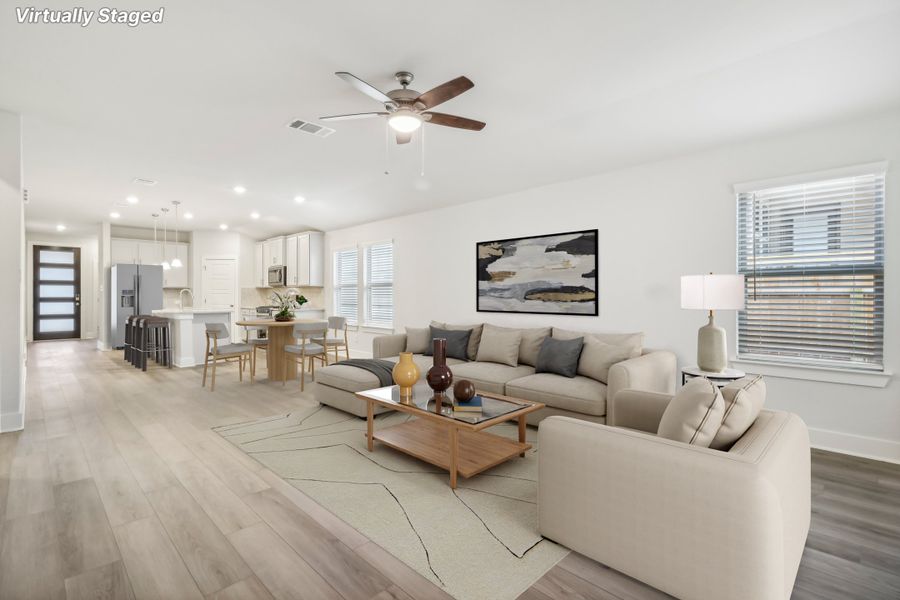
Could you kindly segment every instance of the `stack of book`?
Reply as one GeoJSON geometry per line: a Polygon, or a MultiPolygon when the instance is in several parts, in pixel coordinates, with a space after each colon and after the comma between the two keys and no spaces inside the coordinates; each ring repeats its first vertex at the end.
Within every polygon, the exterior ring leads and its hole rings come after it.
{"type": "Polygon", "coordinates": [[[481,396],[477,395],[470,399],[465,401],[455,400],[453,406],[453,410],[455,413],[468,414],[480,414],[483,409],[483,401],[481,396]]]}

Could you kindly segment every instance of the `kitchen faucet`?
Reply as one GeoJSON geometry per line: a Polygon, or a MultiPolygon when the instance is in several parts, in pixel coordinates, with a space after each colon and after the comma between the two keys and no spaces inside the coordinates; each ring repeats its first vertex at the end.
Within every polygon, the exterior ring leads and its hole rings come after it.
{"type": "Polygon", "coordinates": [[[179,302],[180,310],[184,311],[183,295],[186,291],[190,295],[191,299],[191,306],[193,309],[194,303],[194,297],[192,291],[186,288],[179,291],[179,302]]]}

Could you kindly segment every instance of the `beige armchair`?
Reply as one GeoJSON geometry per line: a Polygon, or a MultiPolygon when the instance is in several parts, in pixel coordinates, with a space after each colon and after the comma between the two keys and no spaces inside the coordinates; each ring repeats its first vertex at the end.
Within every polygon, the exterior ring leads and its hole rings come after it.
{"type": "Polygon", "coordinates": [[[810,524],[810,454],[808,432],[803,420],[791,413],[763,410],[752,427],[726,452],[694,446],[654,436],[671,395],[625,390],[614,396],[607,426],[563,417],[551,417],[541,422],[538,445],[539,469],[538,508],[541,535],[681,599],[765,600],[790,598],[810,524]]]}

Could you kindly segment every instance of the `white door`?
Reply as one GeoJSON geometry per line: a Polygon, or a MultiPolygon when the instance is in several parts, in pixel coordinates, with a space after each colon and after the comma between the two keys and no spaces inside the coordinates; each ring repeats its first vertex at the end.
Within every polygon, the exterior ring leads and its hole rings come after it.
{"type": "Polygon", "coordinates": [[[237,270],[235,259],[203,258],[202,284],[203,308],[224,309],[234,312],[234,307],[236,294],[237,270]]]}

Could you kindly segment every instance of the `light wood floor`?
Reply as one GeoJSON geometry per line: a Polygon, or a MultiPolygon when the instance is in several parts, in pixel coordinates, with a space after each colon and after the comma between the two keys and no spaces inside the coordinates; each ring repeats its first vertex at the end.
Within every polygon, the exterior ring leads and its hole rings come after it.
{"type": "MultiPolygon", "coordinates": [[[[367,600],[448,599],[438,588],[210,431],[211,426],[281,414],[312,405],[313,400],[295,385],[237,383],[236,365],[221,369],[215,394],[201,389],[197,370],[154,370],[142,374],[121,361],[119,353],[97,353],[92,342],[47,342],[30,345],[27,422],[26,431],[0,435],[0,598],[13,600],[33,598],[285,598],[367,600]]],[[[795,591],[796,598],[900,598],[900,467],[816,451],[813,463],[813,527],[795,591]]],[[[522,598],[621,599],[663,598],[667,596],[579,555],[571,554],[539,580],[522,598]]]]}

